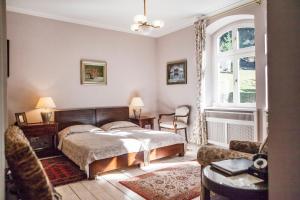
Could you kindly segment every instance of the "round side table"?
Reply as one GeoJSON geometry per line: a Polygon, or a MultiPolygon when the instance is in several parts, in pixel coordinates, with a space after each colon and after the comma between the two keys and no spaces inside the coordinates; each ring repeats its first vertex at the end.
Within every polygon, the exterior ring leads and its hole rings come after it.
{"type": "Polygon", "coordinates": [[[203,170],[202,177],[202,190],[204,190],[202,194],[204,196],[204,200],[210,200],[210,191],[228,198],[232,200],[268,200],[268,184],[265,182],[254,184],[244,185],[241,180],[236,180],[234,185],[231,178],[214,169],[210,166],[206,166],[203,170]]]}

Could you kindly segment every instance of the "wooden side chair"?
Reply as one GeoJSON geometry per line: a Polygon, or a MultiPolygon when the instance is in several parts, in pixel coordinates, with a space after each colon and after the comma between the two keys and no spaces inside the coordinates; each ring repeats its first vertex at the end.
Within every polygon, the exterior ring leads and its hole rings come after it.
{"type": "Polygon", "coordinates": [[[185,138],[188,143],[187,134],[187,129],[189,120],[190,110],[190,106],[180,106],[178,107],[177,107],[174,113],[164,114],[159,114],[158,124],[159,128],[159,130],[164,129],[173,130],[176,134],[178,130],[184,130],[185,134],[185,138]]]}

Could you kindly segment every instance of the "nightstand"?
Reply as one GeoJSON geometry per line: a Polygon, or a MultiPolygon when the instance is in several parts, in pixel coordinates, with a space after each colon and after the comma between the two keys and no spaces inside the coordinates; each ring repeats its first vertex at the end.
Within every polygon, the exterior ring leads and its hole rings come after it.
{"type": "Polygon", "coordinates": [[[138,119],[134,118],[129,118],[129,119],[131,122],[136,124],[143,128],[147,128],[149,125],[151,129],[154,129],[154,121],[155,117],[152,117],[142,116],[138,119]]]}
{"type": "Polygon", "coordinates": [[[49,123],[31,123],[24,125],[20,126],[20,127],[24,133],[24,134],[28,139],[32,147],[36,153],[39,158],[45,157],[52,156],[59,154],[57,149],[56,148],[57,144],[56,143],[56,137],[58,128],[57,123],[51,122],[49,123]]]}

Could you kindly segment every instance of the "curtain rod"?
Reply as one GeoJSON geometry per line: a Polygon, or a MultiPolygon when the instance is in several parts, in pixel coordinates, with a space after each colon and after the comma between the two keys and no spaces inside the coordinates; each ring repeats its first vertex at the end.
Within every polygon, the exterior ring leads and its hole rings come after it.
{"type": "Polygon", "coordinates": [[[205,15],[198,18],[198,20],[202,20],[203,19],[207,20],[211,18],[218,17],[218,16],[226,14],[241,8],[251,5],[255,3],[259,5],[261,5],[262,1],[263,0],[253,0],[249,2],[241,5],[237,6],[225,11],[214,14],[209,15],[205,16],[205,15]]]}

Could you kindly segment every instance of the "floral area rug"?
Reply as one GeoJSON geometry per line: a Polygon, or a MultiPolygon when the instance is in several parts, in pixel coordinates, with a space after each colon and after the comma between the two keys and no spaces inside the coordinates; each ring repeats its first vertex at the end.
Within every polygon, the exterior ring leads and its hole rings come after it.
{"type": "Polygon", "coordinates": [[[82,172],[77,165],[67,158],[63,156],[59,156],[59,157],[46,158],[41,160],[41,162],[47,174],[49,179],[53,186],[56,186],[68,184],[74,182],[80,181],[86,179],[86,175],[83,170],[82,172]]]}
{"type": "Polygon", "coordinates": [[[148,200],[190,200],[196,197],[200,196],[200,165],[187,164],[176,167],[172,167],[159,170],[128,179],[124,181],[120,181],[120,183],[143,197],[148,200]]]}

